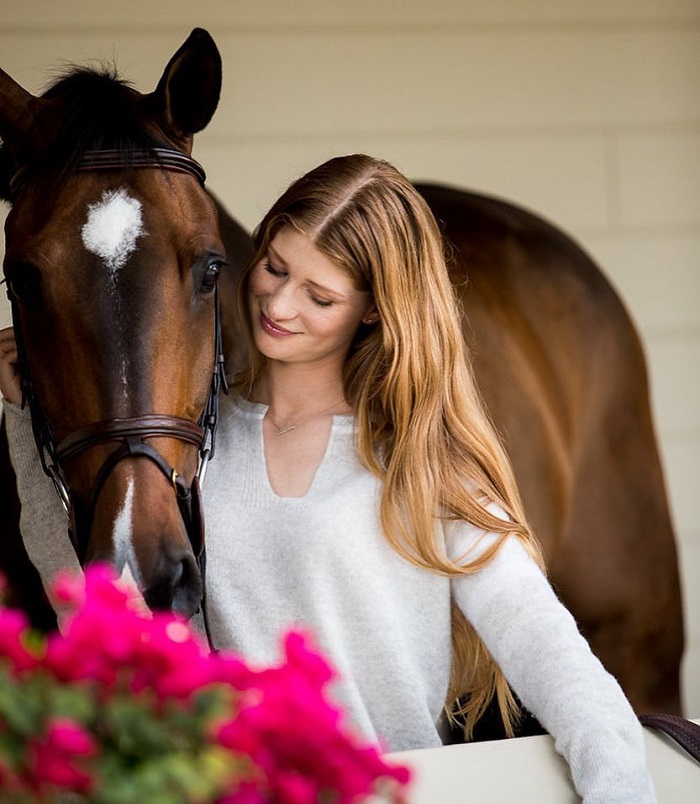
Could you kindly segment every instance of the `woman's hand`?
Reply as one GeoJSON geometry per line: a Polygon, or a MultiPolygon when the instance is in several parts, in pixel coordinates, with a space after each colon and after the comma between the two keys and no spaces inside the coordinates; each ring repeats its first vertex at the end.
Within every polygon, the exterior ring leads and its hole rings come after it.
{"type": "Polygon", "coordinates": [[[18,404],[21,400],[22,395],[20,385],[18,368],[17,364],[18,356],[13,327],[8,327],[0,330],[0,392],[7,401],[18,404]]]}

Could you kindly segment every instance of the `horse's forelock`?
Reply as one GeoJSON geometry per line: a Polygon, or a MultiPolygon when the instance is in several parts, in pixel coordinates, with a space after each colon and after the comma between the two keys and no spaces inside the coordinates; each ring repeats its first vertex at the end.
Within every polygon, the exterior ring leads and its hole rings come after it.
{"type": "MultiPolygon", "coordinates": [[[[128,82],[119,78],[115,68],[106,65],[95,69],[75,67],[57,78],[41,96],[46,99],[60,101],[59,120],[50,122],[55,128],[55,136],[31,164],[26,166],[32,174],[64,177],[72,171],[83,153],[95,149],[118,149],[124,156],[128,164],[128,152],[152,148],[160,144],[150,133],[143,103],[137,103],[139,95],[128,82]]],[[[7,143],[0,145],[0,199],[11,200],[10,182],[17,166],[12,158],[7,143]]]]}

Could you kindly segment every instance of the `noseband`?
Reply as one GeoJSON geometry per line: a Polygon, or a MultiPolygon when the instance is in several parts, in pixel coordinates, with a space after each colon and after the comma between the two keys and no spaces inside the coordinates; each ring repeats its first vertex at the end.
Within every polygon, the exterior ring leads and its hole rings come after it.
{"type": "MultiPolygon", "coordinates": [[[[200,491],[209,461],[213,456],[218,413],[218,396],[220,388],[228,392],[225,374],[218,284],[215,291],[214,347],[215,361],[208,397],[198,422],[167,415],[152,413],[131,418],[115,418],[92,423],[70,434],[58,443],[37,399],[28,369],[28,364],[15,293],[8,282],[7,294],[11,305],[17,345],[23,408],[27,404],[30,410],[33,431],[44,472],[51,480],[71,523],[69,530],[71,541],[81,564],[85,561],[90,532],[98,497],[108,477],[119,462],[130,457],[146,458],[157,466],[172,486],[191,546],[204,581],[204,523],[201,506],[200,491]],[[87,508],[76,506],[65,478],[63,466],[90,448],[107,444],[119,444],[107,458],[96,476],[87,508]],[[198,447],[198,467],[191,485],[146,441],[154,438],[172,438],[198,447]]],[[[188,155],[168,148],[155,149],[124,154],[117,150],[95,150],[84,153],[76,166],[79,171],[112,170],[122,168],[146,168],[189,173],[204,187],[205,175],[203,168],[188,155]]],[[[27,179],[26,171],[20,170],[13,179],[12,185],[15,195],[27,179]]]]}

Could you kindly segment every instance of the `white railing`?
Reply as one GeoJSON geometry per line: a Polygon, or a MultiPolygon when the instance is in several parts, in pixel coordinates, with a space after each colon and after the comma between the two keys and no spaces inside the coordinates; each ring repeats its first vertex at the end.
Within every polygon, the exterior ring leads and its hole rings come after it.
{"type": "MultiPolygon", "coordinates": [[[[477,743],[403,752],[392,755],[399,761],[412,767],[414,774],[410,804],[575,804],[581,800],[574,791],[565,761],[554,750],[553,740],[547,735],[507,740],[477,743]]],[[[671,740],[650,729],[645,729],[649,766],[655,783],[659,804],[700,804],[700,765],[671,740]]]]}

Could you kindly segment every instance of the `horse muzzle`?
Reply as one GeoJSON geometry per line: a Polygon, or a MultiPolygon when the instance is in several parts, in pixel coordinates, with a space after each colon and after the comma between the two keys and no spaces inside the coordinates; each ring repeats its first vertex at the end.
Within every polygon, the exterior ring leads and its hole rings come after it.
{"type": "Polygon", "coordinates": [[[202,438],[202,429],[192,422],[174,417],[153,414],[134,418],[115,419],[94,423],[71,434],[57,445],[57,458],[65,466],[89,448],[115,443],[115,447],[103,462],[95,478],[87,501],[83,502],[73,493],[67,491],[71,541],[81,564],[103,559],[115,564],[119,571],[128,566],[150,608],[173,610],[189,618],[198,608],[203,594],[204,521],[198,475],[189,484],[148,441],[155,438],[171,438],[199,446],[202,438]],[[102,530],[112,529],[112,540],[107,545],[102,530]],[[146,471],[145,462],[158,471],[146,471]]]}

